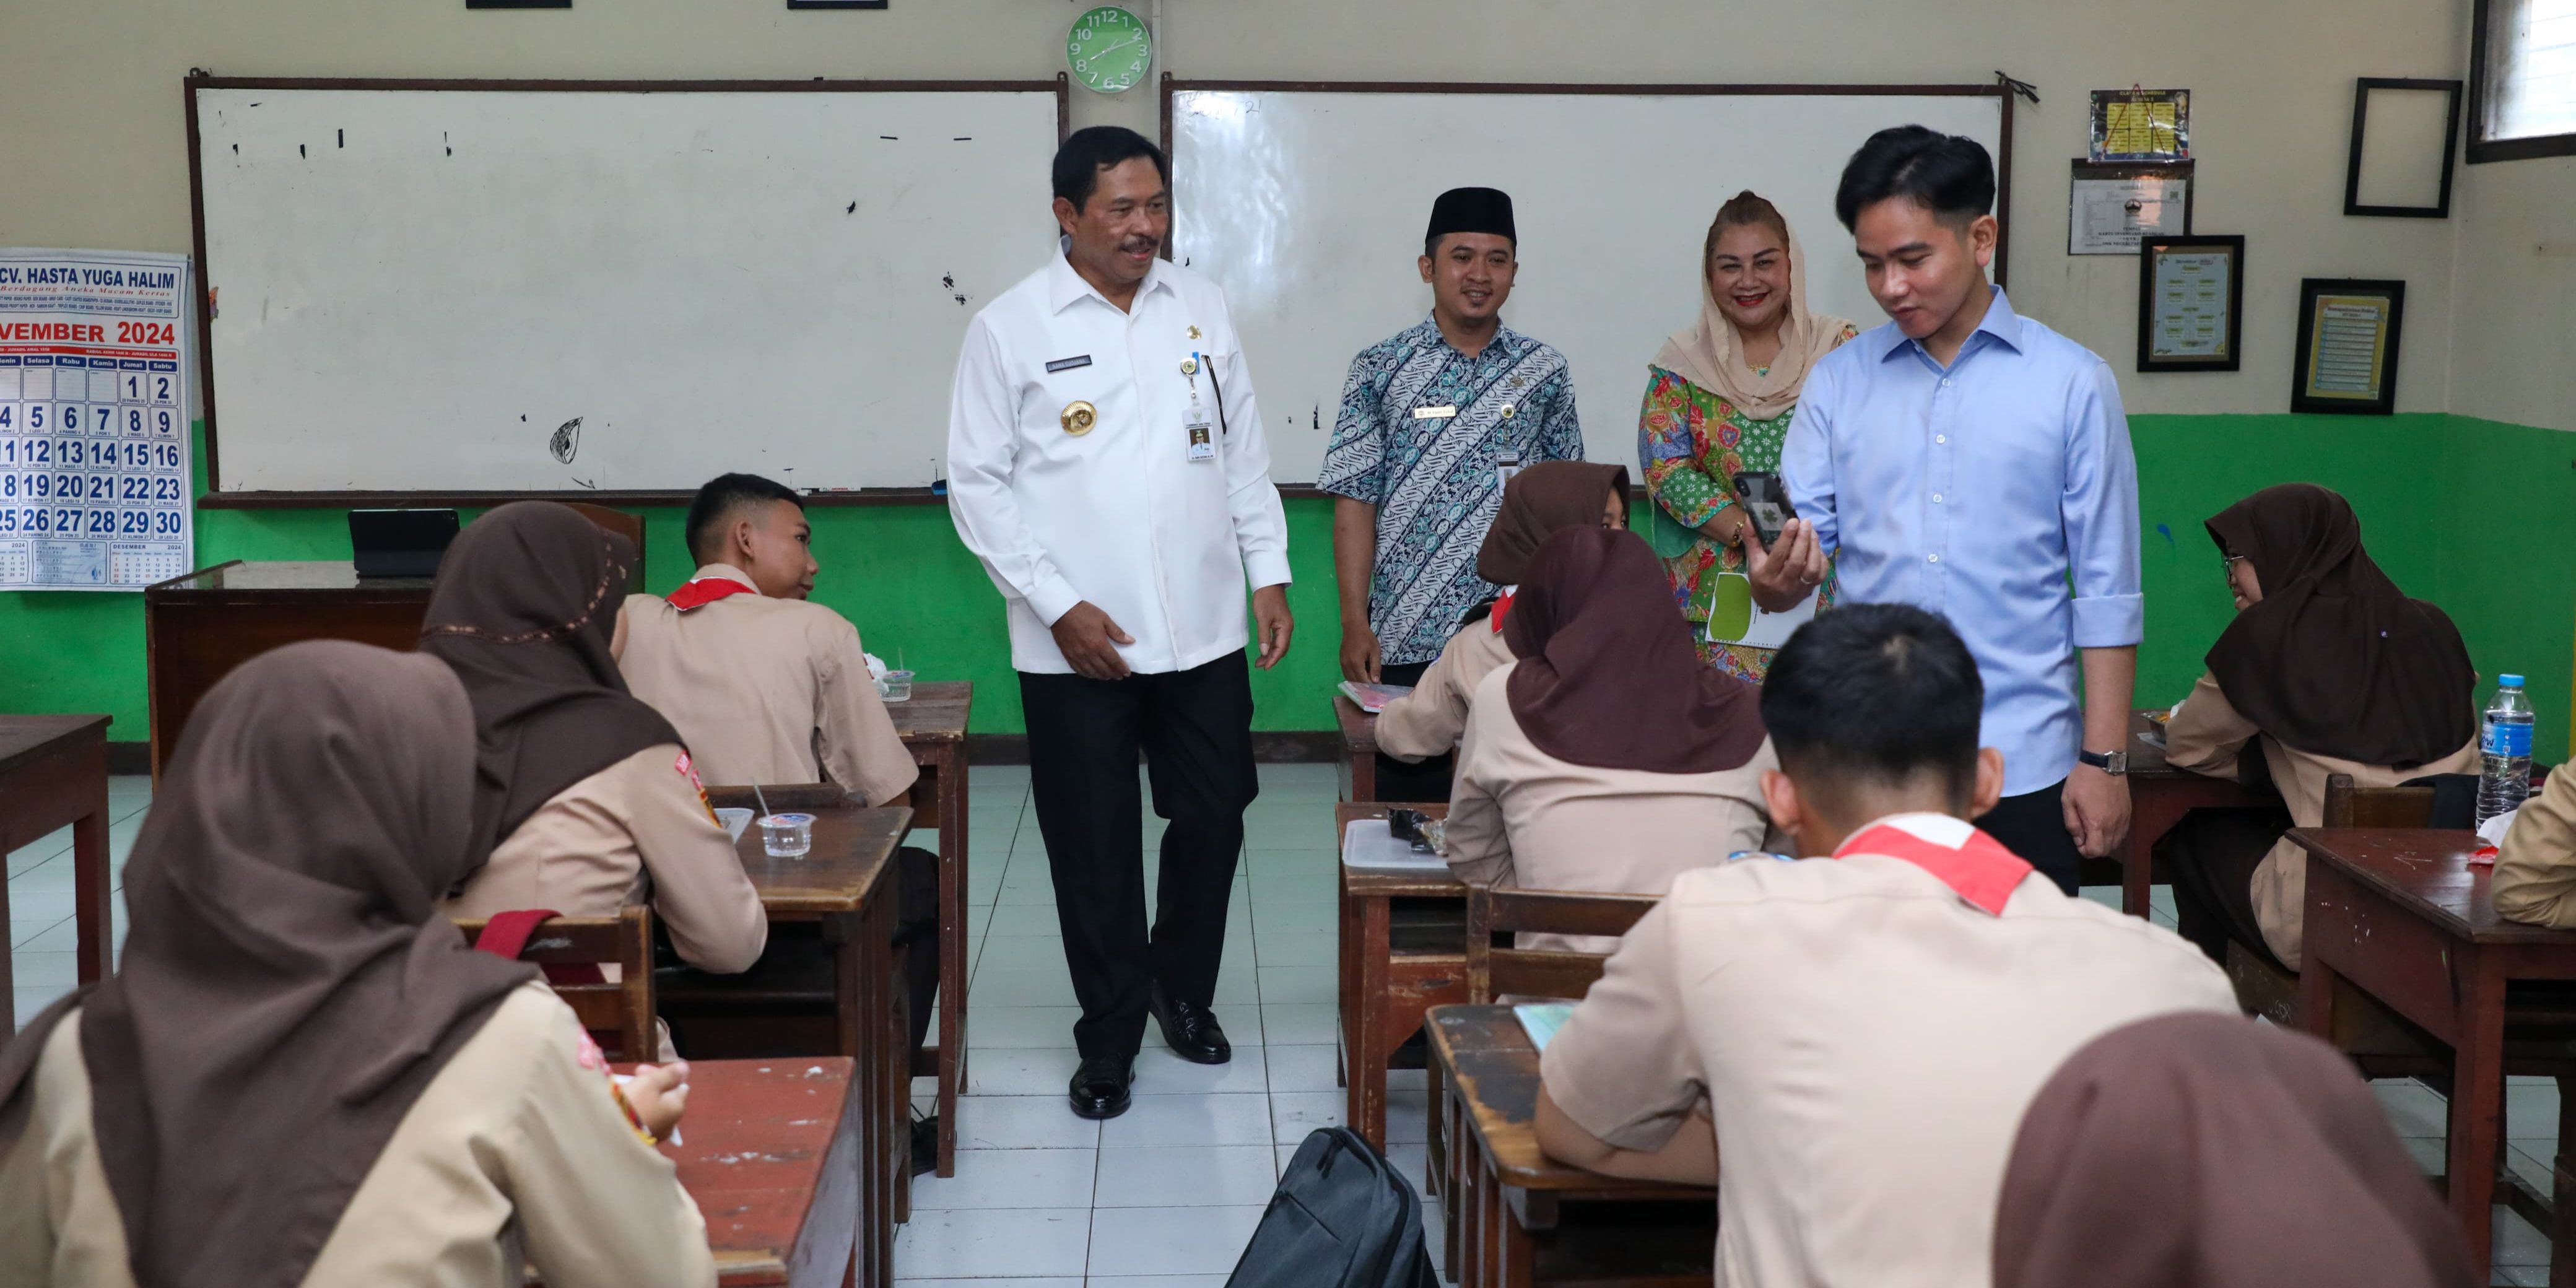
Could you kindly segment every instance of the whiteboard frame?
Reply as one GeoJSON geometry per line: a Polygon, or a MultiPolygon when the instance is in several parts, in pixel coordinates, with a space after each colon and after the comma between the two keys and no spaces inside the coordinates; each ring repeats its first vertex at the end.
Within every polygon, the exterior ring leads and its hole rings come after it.
{"type": "MultiPolygon", "coordinates": [[[[2006,286],[2009,261],[2015,92],[2005,77],[1988,84],[1741,84],[1307,81],[1243,80],[1181,80],[1166,72],[1160,82],[1160,144],[1176,169],[1180,162],[1173,156],[1175,95],[1188,92],[1381,94],[1484,94],[1603,97],[1652,96],[1917,96],[1994,98],[2001,104],[1995,215],[2000,229],[1991,273],[1997,286],[2006,286]]],[[[1282,485],[1278,489],[1286,497],[1330,497],[1312,484],[1282,485]]],[[[1172,260],[1175,246],[1168,238],[1162,255],[1172,260]]]]}
{"type": "MultiPolygon", "coordinates": [[[[693,494],[685,490],[319,491],[221,491],[218,464],[216,377],[212,342],[213,301],[211,296],[198,99],[200,90],[511,92],[678,94],[701,93],[1052,93],[1056,99],[1059,144],[1070,132],[1068,73],[1059,72],[1050,80],[576,80],[304,78],[234,78],[192,71],[184,80],[198,332],[206,341],[199,345],[200,411],[204,432],[199,509],[318,508],[384,505],[482,507],[527,499],[588,502],[613,506],[684,504],[693,494]]],[[[806,497],[807,505],[945,504],[945,497],[920,488],[868,488],[816,493],[806,497]]]]}

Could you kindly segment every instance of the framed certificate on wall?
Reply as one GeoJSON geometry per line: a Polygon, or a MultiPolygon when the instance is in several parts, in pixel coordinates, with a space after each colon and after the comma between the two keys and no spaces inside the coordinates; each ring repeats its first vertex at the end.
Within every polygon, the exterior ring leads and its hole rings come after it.
{"type": "Polygon", "coordinates": [[[2403,281],[2340,279],[2303,279],[2301,286],[2292,411],[2308,413],[2386,415],[2393,413],[2405,288],[2403,281]]]}
{"type": "Polygon", "coordinates": [[[2244,240],[2238,234],[2141,238],[2137,370],[2141,372],[2186,371],[2237,371],[2241,364],[2241,328],[2244,240]]]}

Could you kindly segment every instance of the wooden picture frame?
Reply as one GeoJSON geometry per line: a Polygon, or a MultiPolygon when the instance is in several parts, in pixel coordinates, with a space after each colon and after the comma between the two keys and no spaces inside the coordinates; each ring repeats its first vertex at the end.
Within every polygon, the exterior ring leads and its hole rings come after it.
{"type": "Polygon", "coordinates": [[[2241,370],[2245,238],[2239,235],[2142,236],[2139,250],[2140,278],[2136,371],[2143,372],[2231,372],[2241,370]],[[2211,300],[2212,292],[2222,294],[2224,299],[2211,300]]]}
{"type": "Polygon", "coordinates": [[[2463,81],[2413,78],[2363,77],[2356,82],[2344,208],[2346,216],[2445,218],[2449,217],[2460,133],[2465,86],[2463,81]],[[2431,206],[2364,204],[2361,198],[2368,110],[2373,91],[2396,93],[2444,93],[2447,99],[2437,199],[2431,206]]]}
{"type": "Polygon", "coordinates": [[[2291,404],[2294,413],[2386,415],[2394,414],[2406,283],[2396,280],[2309,278],[2301,281],[2291,404]]]}

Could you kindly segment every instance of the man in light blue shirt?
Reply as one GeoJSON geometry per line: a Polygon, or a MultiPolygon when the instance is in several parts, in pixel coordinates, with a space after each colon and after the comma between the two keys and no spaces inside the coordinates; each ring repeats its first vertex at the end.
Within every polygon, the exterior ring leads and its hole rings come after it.
{"type": "Polygon", "coordinates": [[[1794,607],[1822,581],[1830,555],[1846,602],[1906,602],[1946,615],[1974,653],[1985,689],[1981,742],[2004,753],[2004,799],[1977,823],[2073,893],[2080,855],[2105,855],[2125,837],[2130,817],[2125,748],[2143,614],[2135,464],[2115,379],[2102,358],[2014,309],[1984,275],[1997,243],[1992,159],[1976,141],[1911,125],[1877,133],[1849,161],[1837,195],[1837,214],[1853,233],[1871,291],[1891,319],[1827,356],[1810,375],[1783,453],[1782,473],[1798,517],[1752,565],[1755,598],[1773,611],[1794,607]]]}

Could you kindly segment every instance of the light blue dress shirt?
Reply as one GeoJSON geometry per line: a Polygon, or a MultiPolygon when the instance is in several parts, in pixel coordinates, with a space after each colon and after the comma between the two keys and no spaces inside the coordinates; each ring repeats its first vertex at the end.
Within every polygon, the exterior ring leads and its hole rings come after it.
{"type": "Polygon", "coordinates": [[[1984,318],[1946,369],[1892,323],[1869,330],[1826,356],[1808,377],[1783,451],[1782,469],[1793,504],[1835,558],[1843,603],[1903,602],[1945,615],[1975,656],[1985,690],[1981,738],[2005,756],[2005,795],[2048,789],[2072,771],[2082,734],[2077,648],[2135,646],[2143,637],[2136,468],[2116,381],[2101,357],[2013,309],[1999,287],[1984,318]]]}

